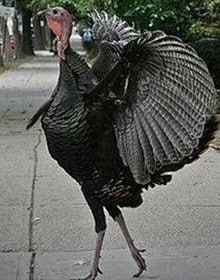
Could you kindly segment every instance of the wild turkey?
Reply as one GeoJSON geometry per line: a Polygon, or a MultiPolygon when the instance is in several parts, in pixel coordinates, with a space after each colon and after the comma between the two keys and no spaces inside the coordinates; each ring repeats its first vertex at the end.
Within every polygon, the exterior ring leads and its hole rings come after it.
{"type": "Polygon", "coordinates": [[[60,74],[57,86],[49,101],[42,106],[29,123],[28,128],[32,126],[42,114],[42,125],[46,136],[48,148],[51,155],[68,174],[77,180],[94,217],[97,240],[94,258],[90,272],[84,279],[94,280],[100,271],[99,266],[99,258],[106,228],[105,216],[103,209],[105,208],[114,220],[118,222],[132,255],[140,270],[133,276],[138,277],[146,268],[145,261],[141,255],[142,250],[138,250],[134,245],[120,210],[121,207],[138,207],[142,202],[141,194],[143,190],[156,185],[167,184],[171,179],[171,175],[164,173],[177,170],[196,159],[207,146],[217,126],[217,119],[214,115],[217,94],[211,77],[204,62],[200,59],[195,51],[176,37],[167,35],[161,31],[155,31],[139,34],[125,22],[121,20],[116,16],[110,17],[104,12],[93,14],[93,32],[99,46],[99,54],[95,63],[91,69],[80,55],[70,48],[69,41],[72,28],[72,20],[68,12],[58,6],[45,11],[49,26],[60,39],[59,53],[60,59],[60,74]]]}

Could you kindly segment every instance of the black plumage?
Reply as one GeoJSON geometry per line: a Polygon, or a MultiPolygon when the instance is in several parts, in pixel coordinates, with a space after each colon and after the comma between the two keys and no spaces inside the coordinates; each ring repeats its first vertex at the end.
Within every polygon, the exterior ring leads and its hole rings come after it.
{"type": "MultiPolygon", "coordinates": [[[[217,119],[213,116],[217,95],[212,79],[205,64],[195,51],[176,37],[167,35],[161,31],[148,32],[143,35],[139,34],[116,16],[110,17],[104,12],[100,13],[94,12],[93,17],[94,24],[93,29],[94,35],[98,42],[100,52],[94,65],[91,69],[79,54],[70,48],[68,40],[65,36],[60,36],[61,44],[60,74],[57,86],[49,101],[40,109],[30,122],[30,128],[42,113],[42,125],[46,136],[48,148],[51,155],[68,174],[78,181],[95,218],[97,233],[105,230],[106,226],[103,206],[107,209],[110,215],[115,219],[121,214],[119,207],[138,207],[142,202],[141,194],[143,189],[157,185],[166,184],[171,180],[171,176],[163,173],[180,169],[184,164],[192,162],[206,147],[212,137],[217,125],[217,119]]],[[[58,20],[59,8],[54,8],[48,11],[49,23],[53,30],[52,19],[58,20]]],[[[84,279],[94,279],[99,270],[97,265],[90,277],[84,279]]],[[[141,258],[138,264],[140,273],[146,268],[141,258]]]]}

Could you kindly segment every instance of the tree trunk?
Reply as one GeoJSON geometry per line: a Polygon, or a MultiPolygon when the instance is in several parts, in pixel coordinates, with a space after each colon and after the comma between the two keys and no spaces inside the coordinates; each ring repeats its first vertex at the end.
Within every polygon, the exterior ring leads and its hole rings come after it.
{"type": "Polygon", "coordinates": [[[0,56],[0,67],[3,67],[4,66],[3,62],[3,59],[1,55],[0,56]]]}
{"type": "Polygon", "coordinates": [[[16,40],[16,56],[17,58],[21,58],[23,54],[22,49],[21,35],[18,29],[18,20],[17,16],[15,16],[14,23],[15,26],[14,31],[15,36],[16,40]]]}
{"type": "MultiPolygon", "coordinates": [[[[0,67],[4,66],[3,65],[3,45],[0,45],[0,67]]],[[[0,18],[0,31],[1,43],[3,43],[2,40],[3,34],[2,29],[3,31],[3,20],[4,19],[0,18]]]]}
{"type": "Polygon", "coordinates": [[[33,48],[32,32],[31,27],[31,20],[32,14],[31,10],[25,9],[22,12],[22,18],[23,36],[22,35],[23,50],[24,54],[29,55],[34,55],[33,48]]]}
{"type": "Polygon", "coordinates": [[[36,15],[33,19],[34,36],[34,49],[37,50],[45,50],[45,42],[44,37],[43,39],[42,29],[40,25],[40,18],[37,16],[36,15]]]}

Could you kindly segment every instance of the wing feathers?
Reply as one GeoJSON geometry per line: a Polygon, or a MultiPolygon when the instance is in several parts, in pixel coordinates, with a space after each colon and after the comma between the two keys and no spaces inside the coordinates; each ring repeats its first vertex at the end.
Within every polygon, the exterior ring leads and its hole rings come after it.
{"type": "Polygon", "coordinates": [[[114,127],[118,149],[125,165],[129,167],[137,183],[144,184],[150,183],[151,178],[155,178],[155,173],[177,169],[181,167],[186,163],[191,161],[203,135],[205,125],[213,113],[215,108],[217,94],[212,79],[204,62],[191,47],[183,43],[181,39],[174,36],[167,36],[163,31],[154,31],[140,35],[125,22],[115,16],[109,17],[105,12],[93,14],[93,31],[98,42],[105,41],[103,45],[99,43],[100,49],[100,54],[93,69],[102,69],[99,79],[107,79],[108,88],[111,95],[119,99],[121,107],[116,106],[113,113],[114,127]],[[97,67],[102,64],[103,68],[97,67]],[[106,57],[107,62],[103,61],[106,57]]]}
{"type": "Polygon", "coordinates": [[[144,159],[144,162],[145,170],[148,170],[150,174],[151,173],[152,173],[155,168],[156,164],[154,155],[153,151],[153,147],[151,139],[152,139],[152,131],[149,125],[146,121],[142,114],[141,110],[140,110],[136,112],[136,116],[134,118],[135,127],[136,127],[139,140],[141,146],[143,151],[145,161],[144,159]]]}
{"type": "Polygon", "coordinates": [[[139,123],[142,131],[142,135],[144,135],[144,140],[146,141],[142,141],[142,145],[143,145],[142,149],[146,150],[146,169],[150,171],[148,172],[153,174],[155,170],[155,168],[157,169],[166,162],[163,161],[163,159],[167,158],[165,149],[164,148],[165,143],[167,139],[165,135],[161,135],[160,132],[160,128],[157,127],[153,119],[149,118],[146,118],[146,116],[141,108],[140,109],[137,114],[137,116],[136,125],[138,125],[137,123],[139,123]]]}
{"type": "MultiPolygon", "coordinates": [[[[184,142],[188,142],[190,143],[193,141],[190,135],[190,130],[194,127],[192,126],[194,121],[189,115],[189,117],[192,121],[191,123],[187,121],[187,117],[182,114],[181,116],[181,109],[183,109],[179,106],[176,106],[175,108],[176,103],[172,103],[172,101],[168,98],[161,98],[160,101],[160,106],[162,107],[161,109],[169,115],[171,120],[170,123],[175,129],[176,131],[184,141],[184,142]],[[180,108],[180,110],[177,109],[180,108]]],[[[158,95],[164,92],[159,92],[152,97],[155,101],[155,103],[158,99],[158,95]]]]}
{"type": "Polygon", "coordinates": [[[217,95],[212,79],[204,62],[200,59],[195,51],[190,47],[186,45],[179,39],[173,36],[167,36],[164,32],[156,31],[145,35],[127,44],[123,55],[128,61],[128,66],[129,72],[126,91],[124,96],[133,101],[132,105],[128,102],[131,117],[126,119],[128,109],[119,112],[115,114],[116,123],[115,130],[126,128],[123,137],[125,143],[123,153],[128,159],[127,163],[136,181],[143,184],[149,180],[149,176],[155,173],[173,166],[183,166],[186,159],[191,157],[199,144],[200,138],[202,137],[205,125],[214,110],[217,95]],[[131,140],[134,142],[135,150],[132,151],[131,140]],[[124,118],[123,124],[118,120],[124,118]],[[127,127],[133,130],[128,132],[127,127]],[[139,150],[136,145],[140,146],[139,150]]]}
{"type": "MultiPolygon", "coordinates": [[[[169,112],[163,104],[157,102],[155,107],[154,108],[154,118],[157,118],[159,123],[163,126],[163,129],[165,133],[169,139],[169,141],[175,145],[177,150],[184,156],[188,155],[191,151],[184,143],[180,132],[178,123],[169,112]]],[[[154,101],[156,101],[155,98],[154,101]]]]}
{"type": "MultiPolygon", "coordinates": [[[[202,113],[206,110],[210,110],[210,105],[209,99],[212,100],[212,98],[211,93],[212,95],[211,87],[206,84],[200,83],[200,81],[196,76],[193,80],[193,77],[189,76],[189,72],[182,70],[182,73],[184,77],[185,78],[181,78],[177,72],[178,69],[169,68],[164,74],[168,84],[174,85],[178,88],[179,98],[184,98],[191,108],[192,109],[188,112],[191,114],[198,111],[199,109],[202,113]],[[205,95],[202,93],[206,93],[205,95]]],[[[174,90],[173,95],[175,95],[176,91],[175,92],[174,90]]]]}
{"type": "MultiPolygon", "coordinates": [[[[154,132],[159,142],[163,149],[164,153],[161,152],[156,154],[154,154],[158,157],[162,167],[170,163],[171,162],[176,162],[178,159],[178,155],[177,151],[170,140],[169,139],[159,121],[159,120],[152,117],[151,114],[148,114],[147,116],[150,121],[152,129],[154,132]]],[[[156,149],[155,152],[156,153],[156,149]]]]}

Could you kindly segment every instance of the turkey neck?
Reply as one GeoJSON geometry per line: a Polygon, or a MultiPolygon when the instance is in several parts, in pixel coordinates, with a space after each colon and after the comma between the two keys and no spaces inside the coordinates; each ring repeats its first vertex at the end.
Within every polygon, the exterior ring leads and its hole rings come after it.
{"type": "Polygon", "coordinates": [[[65,51],[66,62],[70,69],[72,73],[76,88],[82,92],[80,93],[86,93],[88,88],[89,89],[93,88],[96,84],[93,84],[95,80],[95,77],[91,71],[90,67],[88,65],[82,56],[70,47],[69,43],[65,51]]]}
{"type": "Polygon", "coordinates": [[[77,84],[77,82],[71,71],[71,70],[66,61],[60,60],[60,73],[58,81],[58,84],[53,97],[53,101],[51,105],[52,107],[56,107],[60,112],[68,110],[66,109],[72,107],[73,107],[83,102],[83,99],[82,92],[79,91],[77,84]]]}

